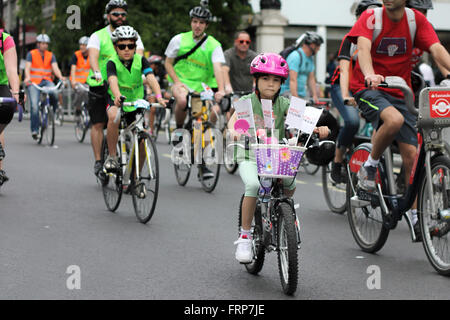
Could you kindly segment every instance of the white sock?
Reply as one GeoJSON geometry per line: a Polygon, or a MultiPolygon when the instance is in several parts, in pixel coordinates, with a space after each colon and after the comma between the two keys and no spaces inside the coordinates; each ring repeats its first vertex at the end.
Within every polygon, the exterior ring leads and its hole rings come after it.
{"type": "Polygon", "coordinates": [[[371,156],[370,154],[369,157],[365,163],[366,168],[368,166],[377,167],[379,163],[379,160],[374,160],[371,156]]]}
{"type": "Polygon", "coordinates": [[[252,234],[251,230],[245,230],[241,227],[240,237],[243,238],[241,237],[246,236],[248,240],[249,239],[252,239],[252,234]]]}

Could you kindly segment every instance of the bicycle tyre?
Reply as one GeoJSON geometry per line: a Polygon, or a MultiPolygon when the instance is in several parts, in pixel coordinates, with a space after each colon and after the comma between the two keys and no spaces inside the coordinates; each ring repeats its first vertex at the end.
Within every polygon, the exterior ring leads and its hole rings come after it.
{"type": "Polygon", "coordinates": [[[40,123],[39,130],[39,136],[37,142],[39,145],[42,144],[43,139],[44,135],[47,125],[47,115],[45,111],[44,107],[42,107],[42,103],[40,101],[38,106],[39,112],[39,119],[40,123]]]}
{"type": "Polygon", "coordinates": [[[325,200],[329,209],[333,212],[339,214],[343,214],[347,209],[346,183],[335,184],[331,181],[330,177],[331,171],[331,162],[327,165],[322,167],[322,187],[325,200]]]}
{"type": "Polygon", "coordinates": [[[370,253],[375,253],[382,248],[387,240],[390,230],[385,226],[383,217],[380,207],[372,208],[370,204],[366,207],[360,208],[353,207],[351,200],[355,195],[353,192],[352,185],[356,188],[358,181],[356,173],[351,172],[350,178],[352,182],[347,183],[347,189],[346,193],[348,206],[347,207],[347,214],[351,231],[354,238],[359,247],[365,252],[370,253]],[[370,221],[375,221],[374,228],[378,230],[374,232],[367,231],[371,225],[370,221]],[[372,215],[376,215],[379,211],[379,215],[375,219],[370,216],[372,215]],[[363,214],[358,214],[360,210],[363,214]],[[358,219],[360,215],[362,219],[358,219]]]}
{"type": "MultiPolygon", "coordinates": [[[[143,224],[147,224],[153,216],[158,198],[159,182],[159,166],[157,150],[153,140],[147,132],[139,132],[139,144],[143,141],[145,141],[146,154],[145,161],[140,170],[140,175],[142,180],[147,180],[145,187],[146,197],[143,199],[139,198],[134,191],[134,189],[137,185],[133,178],[133,190],[132,195],[133,205],[137,219],[143,224]],[[151,177],[150,166],[153,170],[153,178],[151,177]],[[154,182],[153,190],[151,189],[150,182],[154,182]],[[146,202],[141,200],[151,200],[146,202]],[[151,192],[152,197],[149,197],[151,192]]],[[[133,163],[131,177],[135,177],[136,167],[136,163],[134,160],[133,163]]]]}
{"type": "MultiPolygon", "coordinates": [[[[262,270],[264,263],[265,256],[264,237],[262,221],[261,212],[260,208],[257,204],[256,208],[253,221],[252,223],[253,231],[252,235],[253,239],[253,261],[249,264],[245,264],[246,270],[251,274],[256,275],[262,270]]],[[[239,206],[238,219],[238,234],[240,233],[242,224],[242,207],[244,195],[242,195],[239,206]]]]}
{"type": "MultiPolygon", "coordinates": [[[[210,156],[213,160],[210,164],[206,163],[205,166],[214,174],[214,178],[205,180],[203,178],[201,174],[200,180],[202,187],[205,192],[209,193],[213,192],[217,185],[220,175],[220,169],[221,165],[219,164],[220,160],[216,156],[221,154],[217,149],[217,138],[212,135],[211,140],[213,140],[207,147],[207,148],[211,147],[211,151],[210,156]]],[[[205,152],[206,148],[201,151],[204,156],[208,152],[205,152]]],[[[220,140],[222,136],[219,136],[220,140]]]]}
{"type": "Polygon", "coordinates": [[[84,112],[85,111],[82,111],[79,117],[75,122],[74,126],[75,132],[75,136],[78,142],[83,143],[86,135],[87,130],[86,123],[86,116],[84,112]]]}
{"type": "Polygon", "coordinates": [[[157,140],[162,127],[161,125],[165,114],[165,110],[160,108],[158,108],[156,109],[155,120],[156,120],[154,126],[154,138],[153,136],[155,143],[157,140]]]}
{"type": "MultiPolygon", "coordinates": [[[[122,171],[120,170],[116,173],[105,173],[104,181],[102,181],[102,191],[104,199],[106,206],[109,211],[114,212],[118,209],[121,201],[123,191],[122,178],[122,171]]],[[[109,153],[106,138],[106,136],[103,141],[102,150],[101,160],[103,164],[104,163],[109,153]]],[[[118,148],[118,154],[120,160],[120,148],[118,148]]]]}
{"type": "MultiPolygon", "coordinates": [[[[429,205],[429,198],[427,186],[427,178],[426,174],[420,183],[418,197],[418,215],[420,227],[422,235],[422,241],[425,252],[428,259],[431,264],[438,273],[445,276],[450,276],[450,251],[448,244],[450,237],[449,233],[450,225],[450,221],[437,217],[433,218],[429,205]],[[439,235],[437,232],[443,232],[439,235]]],[[[432,183],[433,191],[433,197],[435,200],[436,209],[442,210],[450,208],[450,159],[446,156],[441,155],[431,160],[432,183]],[[439,192],[440,196],[436,196],[439,192]]]]}
{"type": "Polygon", "coordinates": [[[303,157],[303,166],[306,173],[310,175],[315,175],[319,170],[320,168],[321,167],[310,163],[309,162],[306,158],[307,157],[303,157]]]}
{"type": "Polygon", "coordinates": [[[295,213],[290,205],[285,202],[281,202],[277,209],[279,214],[278,217],[277,228],[278,232],[277,240],[278,252],[278,263],[281,285],[282,283],[283,292],[287,295],[293,295],[297,289],[298,281],[298,246],[295,222],[295,213]]]}
{"type": "Polygon", "coordinates": [[[55,141],[55,129],[56,131],[55,124],[55,118],[53,110],[52,110],[50,106],[48,109],[47,120],[46,137],[46,141],[49,146],[53,146],[55,141]]]}

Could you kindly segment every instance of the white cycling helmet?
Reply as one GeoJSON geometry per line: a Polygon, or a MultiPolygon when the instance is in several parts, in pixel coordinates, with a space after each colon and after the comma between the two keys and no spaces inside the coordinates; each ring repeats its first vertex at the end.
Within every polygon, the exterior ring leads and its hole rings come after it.
{"type": "Polygon", "coordinates": [[[108,4],[106,5],[105,10],[106,14],[109,14],[113,9],[120,8],[124,9],[126,11],[128,10],[128,6],[126,1],[122,0],[110,0],[108,4]]]}
{"type": "Polygon", "coordinates": [[[46,34],[39,34],[36,39],[37,42],[40,43],[50,43],[50,37],[46,34]]]}
{"type": "Polygon", "coordinates": [[[130,26],[121,26],[114,30],[112,34],[111,38],[114,44],[121,40],[129,39],[137,41],[138,39],[138,34],[136,30],[130,26]]]}
{"type": "Polygon", "coordinates": [[[84,35],[81,39],[80,37],[79,44],[82,45],[87,45],[89,41],[89,37],[85,36],[84,35]]]}

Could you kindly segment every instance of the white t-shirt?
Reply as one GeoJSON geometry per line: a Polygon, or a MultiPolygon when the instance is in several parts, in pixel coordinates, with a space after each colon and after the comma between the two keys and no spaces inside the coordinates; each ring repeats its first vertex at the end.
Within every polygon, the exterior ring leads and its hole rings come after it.
{"type": "MultiPolygon", "coordinates": [[[[100,40],[98,36],[95,33],[90,36],[87,48],[92,48],[96,49],[100,51],[100,40]]],[[[144,50],[144,46],[142,41],[139,35],[138,36],[138,41],[136,42],[137,48],[137,50],[144,50]]],[[[112,33],[111,29],[109,26],[107,29],[111,37],[112,33]]]]}
{"type": "MultiPolygon", "coordinates": [[[[181,34],[178,34],[171,39],[165,52],[165,55],[169,58],[175,58],[178,56],[178,52],[180,48],[181,42],[181,34]]],[[[223,50],[221,46],[219,46],[213,51],[212,56],[212,63],[225,63],[225,58],[223,50]]],[[[200,46],[203,48],[206,46],[208,39],[200,46]]],[[[198,41],[194,39],[194,42],[198,43],[199,39],[198,41]]]]}
{"type": "Polygon", "coordinates": [[[424,63],[423,63],[419,65],[419,69],[424,78],[424,80],[429,82],[431,84],[429,85],[433,87],[437,84],[435,84],[435,80],[433,70],[428,64],[424,63]]]}

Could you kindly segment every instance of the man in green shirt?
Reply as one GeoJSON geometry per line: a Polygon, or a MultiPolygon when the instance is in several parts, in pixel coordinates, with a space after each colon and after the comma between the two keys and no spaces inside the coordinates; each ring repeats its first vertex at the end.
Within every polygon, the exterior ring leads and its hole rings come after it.
{"type": "MultiPolygon", "coordinates": [[[[225,61],[221,44],[214,37],[209,36],[198,49],[186,58],[178,60],[177,58],[182,56],[192,50],[203,38],[212,16],[210,11],[205,6],[197,6],[190,11],[191,23],[191,31],[179,34],[171,39],[165,53],[166,57],[165,66],[169,76],[169,81],[173,84],[172,89],[172,93],[176,100],[175,115],[177,128],[182,128],[186,117],[186,111],[187,95],[189,91],[203,92],[202,82],[214,88],[216,83],[211,80],[214,75],[218,90],[214,96],[217,103],[225,96],[222,66],[225,61]]],[[[220,106],[214,105],[214,111],[220,115],[220,106]]],[[[213,123],[217,120],[213,111],[210,118],[213,123]]]]}
{"type": "MultiPolygon", "coordinates": [[[[111,39],[111,35],[115,29],[122,25],[126,24],[128,6],[126,1],[120,0],[110,0],[106,6],[105,11],[109,25],[90,36],[88,46],[91,69],[87,82],[90,87],[90,91],[88,104],[88,108],[92,124],[91,135],[91,142],[95,159],[94,172],[97,176],[102,171],[103,165],[101,161],[101,150],[103,139],[103,131],[107,122],[106,105],[107,107],[107,86],[106,82],[107,76],[106,67],[107,61],[117,55],[111,39]]],[[[137,41],[137,52],[140,56],[144,54],[144,47],[140,38],[137,41]]]]}

